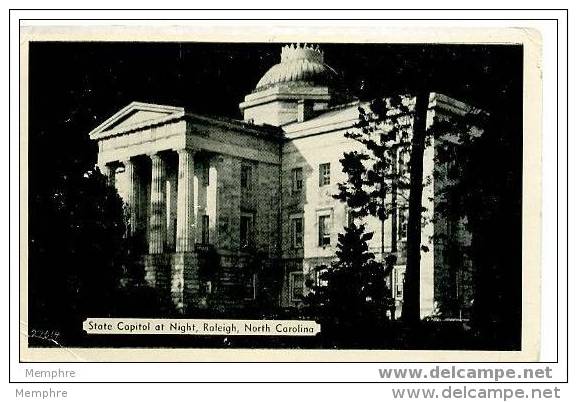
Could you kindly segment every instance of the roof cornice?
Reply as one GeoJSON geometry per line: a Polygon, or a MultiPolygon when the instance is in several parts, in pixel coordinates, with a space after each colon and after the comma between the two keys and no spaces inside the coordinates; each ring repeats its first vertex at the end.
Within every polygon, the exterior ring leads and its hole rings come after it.
{"type": "Polygon", "coordinates": [[[128,132],[138,130],[147,127],[162,124],[174,120],[178,120],[184,116],[184,108],[172,106],[137,102],[132,102],[113,115],[98,126],[89,133],[89,137],[93,140],[115,136],[128,132]],[[106,130],[108,127],[112,127],[115,123],[120,122],[124,118],[136,111],[146,111],[151,112],[164,113],[165,115],[161,117],[147,120],[117,129],[106,130]]]}

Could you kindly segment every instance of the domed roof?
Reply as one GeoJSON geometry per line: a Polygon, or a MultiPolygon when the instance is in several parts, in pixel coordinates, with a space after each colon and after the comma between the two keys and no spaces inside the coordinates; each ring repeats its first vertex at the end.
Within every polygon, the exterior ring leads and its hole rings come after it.
{"type": "Polygon", "coordinates": [[[301,82],[318,85],[327,85],[337,77],[337,72],[329,66],[324,63],[324,59],[323,52],[317,47],[296,44],[284,46],[281,52],[281,62],[270,68],[259,81],[255,90],[258,91],[280,83],[301,82]]]}

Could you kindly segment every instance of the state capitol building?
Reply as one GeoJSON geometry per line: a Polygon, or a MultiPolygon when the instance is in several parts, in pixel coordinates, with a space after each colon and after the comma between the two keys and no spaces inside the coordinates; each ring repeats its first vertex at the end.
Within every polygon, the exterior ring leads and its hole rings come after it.
{"type": "MultiPolygon", "coordinates": [[[[90,132],[90,138],[98,143],[98,165],[116,187],[127,206],[129,235],[136,239],[147,283],[166,292],[177,309],[182,312],[201,307],[226,309],[251,304],[264,293],[281,308],[302,307],[308,284],[317,281],[315,268],[334,261],[338,235],[349,222],[346,204],[334,198],[338,183],[348,180],[339,163],[344,153],[361,147],[359,143],[344,136],[358,122],[360,102],[343,99],[336,87],[338,73],[325,63],[323,51],[316,46],[288,45],[282,48],[279,63],[271,67],[239,105],[244,120],[209,117],[192,113],[176,105],[162,105],[132,102],[90,132]]],[[[470,302],[470,266],[450,267],[443,254],[444,241],[467,242],[467,235],[459,222],[436,221],[422,227],[422,241],[431,243],[428,252],[421,252],[420,286],[421,290],[421,316],[432,315],[442,297],[458,297],[462,306],[470,302]],[[433,235],[450,230],[454,237],[442,240],[433,235]]],[[[401,212],[387,220],[382,232],[378,219],[366,219],[367,231],[375,233],[369,245],[377,260],[381,260],[381,237],[383,233],[386,254],[396,251],[397,261],[389,285],[399,315],[402,308],[407,215],[401,212]]],[[[463,114],[468,110],[465,104],[440,94],[431,93],[428,116],[463,114]]],[[[423,189],[423,205],[431,215],[435,209],[435,193],[442,184],[433,182],[423,189]]],[[[424,151],[424,176],[433,177],[435,146],[434,140],[424,151]]]]}

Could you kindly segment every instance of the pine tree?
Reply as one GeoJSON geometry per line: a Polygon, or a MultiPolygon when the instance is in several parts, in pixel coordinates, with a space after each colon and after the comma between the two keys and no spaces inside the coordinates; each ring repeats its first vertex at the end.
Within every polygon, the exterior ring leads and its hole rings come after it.
{"type": "MultiPolygon", "coordinates": [[[[412,99],[408,96],[399,95],[384,99],[380,98],[372,101],[365,107],[359,107],[359,120],[355,125],[355,130],[346,133],[345,136],[358,142],[363,146],[362,151],[345,152],[341,160],[342,170],[348,177],[347,181],[338,184],[338,192],[334,197],[346,203],[351,217],[356,218],[376,217],[380,222],[381,245],[380,262],[386,278],[391,276],[397,251],[397,216],[406,209],[406,190],[410,188],[410,183],[407,179],[407,171],[398,168],[400,158],[405,159],[410,151],[412,123],[411,116],[413,109],[412,99]],[[385,223],[391,217],[392,234],[391,254],[385,255],[385,223]]],[[[393,300],[390,296],[389,303],[392,307],[393,300]]]]}
{"type": "Polygon", "coordinates": [[[326,317],[332,317],[339,323],[346,325],[351,324],[351,319],[366,317],[366,313],[371,306],[381,306],[385,302],[387,293],[385,286],[383,266],[376,261],[374,254],[369,251],[368,241],[373,237],[373,233],[366,233],[364,224],[357,226],[352,222],[343,232],[339,234],[336,253],[337,259],[329,266],[323,266],[317,267],[318,283],[312,286],[306,300],[308,304],[322,309],[326,317]]]}

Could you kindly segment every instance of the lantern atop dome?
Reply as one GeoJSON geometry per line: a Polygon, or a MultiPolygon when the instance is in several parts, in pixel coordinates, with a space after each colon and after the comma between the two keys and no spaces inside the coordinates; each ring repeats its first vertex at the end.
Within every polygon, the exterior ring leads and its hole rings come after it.
{"type": "Polygon", "coordinates": [[[324,54],[318,45],[310,45],[306,44],[290,44],[283,47],[281,51],[281,62],[285,62],[291,60],[305,59],[319,63],[324,63],[324,54]]]}
{"type": "Polygon", "coordinates": [[[336,70],[324,63],[324,54],[318,45],[304,44],[290,44],[282,47],[281,52],[281,61],[269,69],[260,80],[256,86],[255,91],[259,91],[268,88],[277,84],[288,83],[304,83],[310,85],[329,85],[337,76],[336,70]]]}

